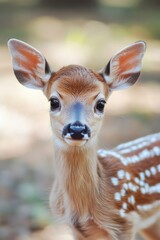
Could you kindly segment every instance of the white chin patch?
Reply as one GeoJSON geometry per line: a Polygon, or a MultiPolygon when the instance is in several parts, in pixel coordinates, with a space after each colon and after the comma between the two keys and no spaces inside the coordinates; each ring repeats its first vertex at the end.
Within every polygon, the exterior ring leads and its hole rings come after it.
{"type": "Polygon", "coordinates": [[[81,140],[73,140],[68,138],[64,138],[64,139],[66,142],[68,144],[72,146],[81,146],[85,144],[86,142],[86,140],[85,139],[81,140]]]}

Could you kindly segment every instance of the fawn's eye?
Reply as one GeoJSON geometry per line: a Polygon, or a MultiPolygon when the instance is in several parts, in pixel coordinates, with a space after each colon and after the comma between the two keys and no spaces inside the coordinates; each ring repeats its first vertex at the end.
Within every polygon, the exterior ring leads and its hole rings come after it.
{"type": "Polygon", "coordinates": [[[99,99],[95,106],[95,110],[96,110],[101,113],[103,113],[106,102],[105,100],[101,99],[100,101],[99,99]]]}
{"type": "Polygon", "coordinates": [[[51,111],[60,110],[61,105],[60,104],[60,100],[59,102],[58,98],[52,97],[50,100],[50,107],[51,111]]]}

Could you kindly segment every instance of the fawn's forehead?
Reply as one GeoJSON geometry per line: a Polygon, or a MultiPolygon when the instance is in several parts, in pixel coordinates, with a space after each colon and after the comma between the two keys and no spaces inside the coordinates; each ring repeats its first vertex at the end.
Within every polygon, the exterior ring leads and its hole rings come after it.
{"type": "Polygon", "coordinates": [[[80,66],[70,65],[71,66],[64,67],[57,72],[53,74],[53,75],[49,82],[47,92],[47,94],[50,98],[54,92],[57,91],[60,95],[77,97],[81,97],[86,98],[84,97],[90,96],[91,97],[96,95],[101,92],[105,96],[107,96],[108,90],[108,89],[107,85],[102,77],[97,73],[93,72],[93,71],[80,66]]]}

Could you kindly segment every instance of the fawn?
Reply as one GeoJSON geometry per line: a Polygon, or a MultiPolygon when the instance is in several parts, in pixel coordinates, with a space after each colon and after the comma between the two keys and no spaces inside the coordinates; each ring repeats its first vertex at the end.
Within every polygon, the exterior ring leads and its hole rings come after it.
{"type": "Polygon", "coordinates": [[[55,179],[50,198],[50,205],[54,215],[58,222],[67,224],[72,226],[74,237],[77,240],[89,239],[92,240],[96,239],[131,240],[135,239],[135,235],[138,231],[142,231],[150,239],[160,239],[160,233],[156,224],[156,221],[160,216],[160,133],[155,134],[120,145],[114,149],[109,151],[103,150],[97,150],[98,134],[103,120],[105,104],[110,94],[114,90],[123,89],[132,85],[137,81],[140,74],[142,59],[147,45],[142,41],[136,42],[128,46],[113,56],[109,62],[103,69],[98,72],[93,71],[84,67],[76,65],[71,65],[64,67],[56,72],[50,70],[48,63],[41,53],[29,45],[21,41],[14,39],[10,39],[8,45],[11,53],[14,73],[19,82],[25,86],[31,88],[41,89],[50,102],[50,116],[54,139],[54,147],[55,151],[54,162],[54,169],[55,179]]]}

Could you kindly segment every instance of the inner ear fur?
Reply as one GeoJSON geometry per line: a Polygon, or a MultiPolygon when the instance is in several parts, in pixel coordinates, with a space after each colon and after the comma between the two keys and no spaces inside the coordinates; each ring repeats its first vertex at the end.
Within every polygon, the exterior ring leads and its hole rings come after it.
{"type": "Polygon", "coordinates": [[[50,79],[51,75],[51,71],[49,65],[46,60],[44,56],[37,50],[31,46],[26,43],[16,39],[11,39],[8,41],[8,45],[11,55],[13,68],[15,75],[19,82],[25,86],[30,88],[43,89],[46,83],[50,79]]]}
{"type": "Polygon", "coordinates": [[[109,62],[100,72],[100,73],[104,78],[109,86],[111,90],[117,90],[127,88],[135,83],[138,79],[141,71],[142,63],[142,59],[144,55],[146,48],[146,43],[142,41],[138,41],[128,46],[120,51],[111,58],[109,62]]]}

